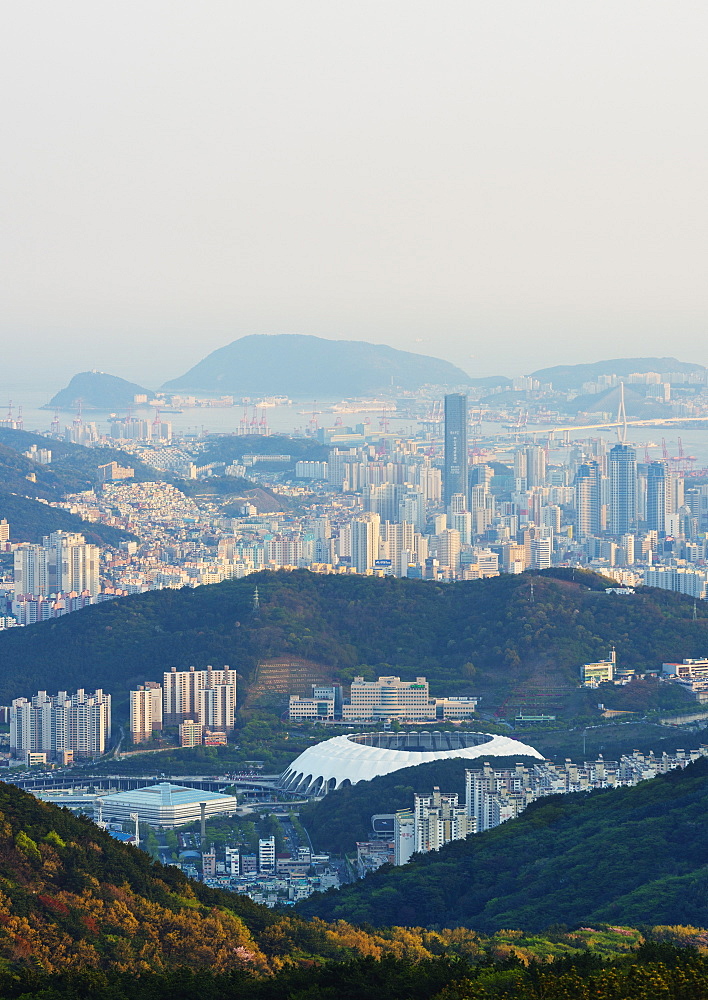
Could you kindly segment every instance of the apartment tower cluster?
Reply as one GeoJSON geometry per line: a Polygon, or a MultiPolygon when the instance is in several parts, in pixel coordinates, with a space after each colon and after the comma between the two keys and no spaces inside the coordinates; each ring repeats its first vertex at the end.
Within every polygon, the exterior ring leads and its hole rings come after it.
{"type": "Polygon", "coordinates": [[[181,745],[192,746],[202,742],[207,736],[220,734],[224,737],[234,729],[236,706],[236,672],[227,666],[219,669],[209,666],[201,670],[191,667],[187,670],[179,670],[175,667],[163,673],[163,685],[150,681],[130,692],[130,725],[132,742],[137,744],[151,739],[154,734],[169,726],[179,726],[181,745]]]}

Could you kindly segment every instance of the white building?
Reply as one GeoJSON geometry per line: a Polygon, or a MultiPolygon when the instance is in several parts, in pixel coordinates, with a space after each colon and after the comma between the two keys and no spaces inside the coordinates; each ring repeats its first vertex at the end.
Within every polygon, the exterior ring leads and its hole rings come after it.
{"type": "Polygon", "coordinates": [[[13,700],[10,712],[10,749],[15,756],[25,760],[31,752],[45,753],[48,759],[68,764],[75,758],[91,758],[104,754],[110,745],[111,729],[111,696],[98,689],[92,694],[87,695],[84,689],[80,689],[70,698],[66,692],[60,692],[55,696],[48,696],[46,691],[40,691],[31,700],[20,698],[13,700]]]}
{"type": "Polygon", "coordinates": [[[147,682],[147,683],[130,692],[130,723],[131,739],[134,744],[150,740],[153,733],[162,729],[162,703],[163,695],[162,688],[157,682],[147,682]]]}
{"type": "Polygon", "coordinates": [[[83,535],[58,531],[43,538],[42,545],[22,544],[14,553],[14,578],[16,594],[32,594],[36,596],[51,594],[88,592],[92,597],[96,597],[100,589],[99,574],[100,550],[98,546],[87,544],[83,535]]]}
{"type": "Polygon", "coordinates": [[[275,839],[274,835],[269,837],[259,839],[259,850],[258,854],[259,860],[259,870],[261,873],[268,872],[274,872],[276,860],[275,839]]]}
{"type": "Polygon", "coordinates": [[[233,731],[236,700],[236,672],[227,666],[222,669],[215,669],[210,666],[200,671],[191,666],[188,670],[178,670],[174,667],[163,674],[163,719],[165,725],[175,725],[188,719],[197,719],[202,726],[221,728],[228,732],[233,731]],[[214,718],[222,719],[217,727],[203,720],[210,712],[214,718]],[[212,697],[200,699],[200,694],[204,689],[216,692],[212,697]],[[223,686],[231,687],[233,691],[227,692],[215,690],[223,686]]]}
{"type": "Polygon", "coordinates": [[[131,813],[138,813],[139,821],[158,828],[173,828],[200,820],[203,806],[206,818],[218,815],[234,815],[238,806],[237,797],[172,784],[165,782],[153,786],[102,796],[103,821],[129,822],[131,813]]]}
{"type": "Polygon", "coordinates": [[[468,816],[465,807],[459,805],[457,793],[442,794],[436,785],[431,795],[416,794],[414,807],[415,829],[415,852],[422,853],[439,850],[444,845],[454,840],[464,839],[471,833],[476,832],[476,819],[472,816],[468,816]]]}
{"type": "Polygon", "coordinates": [[[365,681],[363,677],[355,677],[351,685],[350,703],[343,706],[342,714],[345,721],[364,723],[382,721],[426,722],[435,720],[436,716],[435,702],[430,700],[428,681],[423,677],[419,677],[414,681],[402,681],[397,675],[388,677],[379,677],[377,681],[365,681]]]}
{"type": "Polygon", "coordinates": [[[394,865],[402,865],[408,862],[415,851],[415,819],[412,810],[400,810],[395,813],[394,820],[394,865]]]}

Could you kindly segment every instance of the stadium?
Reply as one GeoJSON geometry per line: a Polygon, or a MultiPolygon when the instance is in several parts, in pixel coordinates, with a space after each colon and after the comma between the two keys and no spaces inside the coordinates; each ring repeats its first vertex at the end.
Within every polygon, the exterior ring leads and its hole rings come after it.
{"type": "Polygon", "coordinates": [[[400,769],[438,760],[460,758],[472,761],[497,757],[532,757],[543,760],[543,755],[533,748],[510,737],[479,733],[447,732],[429,732],[349,734],[338,736],[308,748],[298,756],[280,777],[279,784],[283,790],[304,795],[318,796],[347,785],[369,780],[400,769]]]}

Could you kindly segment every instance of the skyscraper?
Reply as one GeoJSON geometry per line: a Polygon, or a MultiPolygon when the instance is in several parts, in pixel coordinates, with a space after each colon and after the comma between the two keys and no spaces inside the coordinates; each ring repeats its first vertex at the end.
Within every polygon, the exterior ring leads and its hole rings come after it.
{"type": "Polygon", "coordinates": [[[592,461],[580,465],[577,472],[575,484],[576,500],[576,529],[578,538],[582,540],[590,536],[598,535],[602,528],[601,519],[601,503],[600,488],[601,474],[598,462],[592,461]]]}
{"type": "Polygon", "coordinates": [[[611,534],[619,536],[630,532],[635,525],[637,514],[637,474],[636,451],[631,446],[624,444],[617,444],[610,450],[609,457],[610,489],[610,519],[609,529],[611,534]]]}
{"type": "Polygon", "coordinates": [[[665,521],[667,506],[667,470],[665,464],[657,461],[649,464],[647,468],[647,492],[646,497],[647,519],[647,528],[661,533],[665,533],[665,521]]]}
{"type": "Polygon", "coordinates": [[[444,455],[443,498],[445,504],[448,505],[453,494],[461,494],[468,497],[468,462],[467,429],[468,398],[466,394],[447,394],[445,398],[445,432],[444,455]]]}

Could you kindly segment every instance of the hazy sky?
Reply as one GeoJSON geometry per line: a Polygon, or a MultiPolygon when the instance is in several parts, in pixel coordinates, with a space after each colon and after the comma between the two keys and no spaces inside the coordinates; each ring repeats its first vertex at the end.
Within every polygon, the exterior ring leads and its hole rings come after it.
{"type": "Polygon", "coordinates": [[[295,332],[379,342],[448,358],[475,374],[527,372],[542,365],[630,355],[669,354],[707,364],[708,6],[702,3],[602,0],[434,0],[247,0],[6,0],[0,8],[1,146],[0,159],[0,386],[25,380],[33,370],[45,385],[92,366],[154,385],[180,373],[209,351],[247,333],[295,332]]]}

